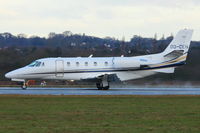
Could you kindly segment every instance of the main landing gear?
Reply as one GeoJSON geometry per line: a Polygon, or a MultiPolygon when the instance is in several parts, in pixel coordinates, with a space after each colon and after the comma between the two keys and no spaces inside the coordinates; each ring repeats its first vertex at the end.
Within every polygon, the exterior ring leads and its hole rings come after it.
{"type": "Polygon", "coordinates": [[[98,90],[108,90],[109,89],[109,85],[107,86],[105,86],[101,83],[96,83],[96,88],[97,86],[98,90]]]}
{"type": "Polygon", "coordinates": [[[96,83],[96,88],[97,86],[98,90],[109,90],[110,86],[109,87],[108,75],[104,75],[100,81],[96,83]]]}

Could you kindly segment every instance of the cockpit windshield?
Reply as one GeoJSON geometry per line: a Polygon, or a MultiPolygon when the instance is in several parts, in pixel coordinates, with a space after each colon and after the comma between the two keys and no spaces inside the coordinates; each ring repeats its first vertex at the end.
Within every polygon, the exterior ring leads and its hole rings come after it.
{"type": "Polygon", "coordinates": [[[36,61],[33,62],[27,66],[31,67],[37,67],[44,66],[44,62],[36,61]]]}

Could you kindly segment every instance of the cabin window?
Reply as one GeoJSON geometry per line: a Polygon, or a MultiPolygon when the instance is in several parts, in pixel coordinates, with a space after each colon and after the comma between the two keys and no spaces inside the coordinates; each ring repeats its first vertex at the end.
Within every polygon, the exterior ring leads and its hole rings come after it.
{"type": "Polygon", "coordinates": [[[67,66],[70,66],[70,62],[67,62],[67,66]]]}
{"type": "Polygon", "coordinates": [[[79,66],[79,62],[76,62],[76,66],[79,66]]]}
{"type": "Polygon", "coordinates": [[[94,66],[97,66],[97,62],[94,62],[94,66]]]}
{"type": "Polygon", "coordinates": [[[108,62],[103,63],[106,65],[104,66],[108,66],[108,62]]]}
{"type": "Polygon", "coordinates": [[[85,66],[88,66],[88,62],[85,62],[85,66]]]}

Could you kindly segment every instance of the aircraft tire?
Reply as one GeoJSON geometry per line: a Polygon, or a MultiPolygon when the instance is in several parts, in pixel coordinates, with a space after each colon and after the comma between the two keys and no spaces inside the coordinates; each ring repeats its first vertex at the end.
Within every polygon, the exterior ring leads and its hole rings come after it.
{"type": "Polygon", "coordinates": [[[99,91],[100,90],[107,90],[111,87],[107,86],[103,87],[103,84],[101,83],[96,83],[96,85],[99,91]]]}
{"type": "Polygon", "coordinates": [[[102,90],[109,90],[110,87],[108,86],[105,87],[104,86],[102,90]]]}
{"type": "Polygon", "coordinates": [[[102,84],[103,83],[96,83],[96,88],[97,86],[98,90],[102,90],[103,89],[102,84]]]}
{"type": "Polygon", "coordinates": [[[27,89],[27,87],[26,83],[23,83],[21,86],[22,89],[25,90],[27,89]]]}

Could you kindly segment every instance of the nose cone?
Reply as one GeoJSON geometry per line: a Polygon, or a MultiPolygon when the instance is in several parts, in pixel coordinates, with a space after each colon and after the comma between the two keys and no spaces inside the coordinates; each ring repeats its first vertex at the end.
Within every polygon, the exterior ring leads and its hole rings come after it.
{"type": "Polygon", "coordinates": [[[9,72],[5,74],[5,77],[11,79],[13,75],[12,72],[9,72]]]}
{"type": "Polygon", "coordinates": [[[11,79],[19,79],[23,77],[23,73],[25,72],[25,68],[21,68],[14,70],[5,74],[5,77],[11,79]]]}
{"type": "Polygon", "coordinates": [[[18,70],[14,70],[14,71],[9,72],[5,74],[5,77],[10,79],[17,78],[19,73],[18,70]]]}

